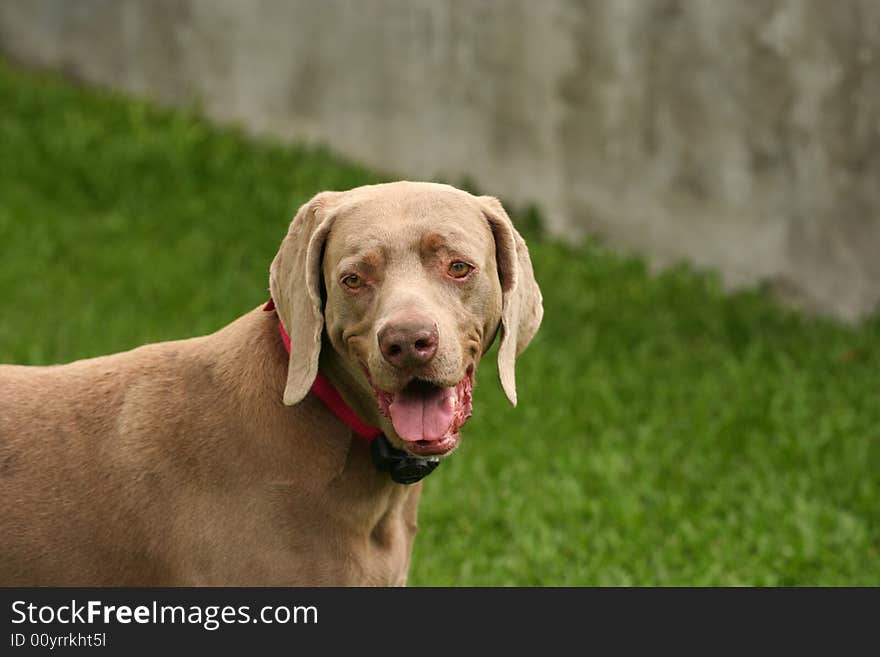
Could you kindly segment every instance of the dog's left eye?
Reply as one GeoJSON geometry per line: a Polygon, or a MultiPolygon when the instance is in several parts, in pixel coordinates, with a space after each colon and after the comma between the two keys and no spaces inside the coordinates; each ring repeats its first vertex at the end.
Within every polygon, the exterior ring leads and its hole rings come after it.
{"type": "Polygon", "coordinates": [[[365,283],[364,279],[359,276],[355,274],[349,274],[342,279],[343,284],[350,289],[357,289],[362,287],[365,283]]]}
{"type": "Polygon", "coordinates": [[[454,278],[463,278],[469,274],[474,268],[470,265],[461,261],[456,261],[449,264],[448,274],[454,278]]]}

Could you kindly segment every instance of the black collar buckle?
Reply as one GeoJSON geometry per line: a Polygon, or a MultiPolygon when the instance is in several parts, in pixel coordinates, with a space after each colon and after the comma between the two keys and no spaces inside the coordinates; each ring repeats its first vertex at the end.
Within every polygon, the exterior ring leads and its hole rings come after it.
{"type": "Polygon", "coordinates": [[[378,470],[389,473],[393,481],[403,484],[412,484],[419,481],[431,473],[440,463],[440,459],[436,457],[429,457],[425,458],[413,456],[402,450],[394,448],[383,433],[370,442],[372,460],[378,470]]]}

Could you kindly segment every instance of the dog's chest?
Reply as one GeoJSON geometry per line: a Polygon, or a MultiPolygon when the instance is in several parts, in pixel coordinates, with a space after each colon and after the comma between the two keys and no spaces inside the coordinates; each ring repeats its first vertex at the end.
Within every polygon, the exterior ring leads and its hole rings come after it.
{"type": "Polygon", "coordinates": [[[326,568],[337,573],[332,579],[351,585],[367,585],[398,586],[406,583],[413,543],[417,529],[417,510],[421,485],[409,487],[396,484],[386,484],[383,478],[380,490],[361,489],[357,494],[348,492],[329,504],[324,515],[325,530],[332,526],[337,550],[324,546],[327,559],[326,568]]]}

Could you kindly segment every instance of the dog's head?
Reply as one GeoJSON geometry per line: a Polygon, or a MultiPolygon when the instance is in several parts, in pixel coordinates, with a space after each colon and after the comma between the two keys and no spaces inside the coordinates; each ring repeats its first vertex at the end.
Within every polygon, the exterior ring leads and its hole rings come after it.
{"type": "Polygon", "coordinates": [[[420,456],[446,454],[458,445],[460,428],[471,414],[471,390],[476,366],[501,329],[498,362],[500,381],[511,404],[516,404],[514,362],[536,333],[542,317],[542,302],[526,246],[500,203],[493,197],[477,197],[449,186],[429,183],[399,182],[319,194],[299,209],[270,269],[270,289],[280,318],[292,338],[284,404],[297,404],[308,392],[317,375],[323,335],[349,377],[375,396],[378,424],[394,444],[420,456]]]}

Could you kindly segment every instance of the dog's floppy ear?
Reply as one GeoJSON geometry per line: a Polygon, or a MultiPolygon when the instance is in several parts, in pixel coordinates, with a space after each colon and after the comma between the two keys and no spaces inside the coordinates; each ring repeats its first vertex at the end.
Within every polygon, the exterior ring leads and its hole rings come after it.
{"type": "Polygon", "coordinates": [[[515,358],[524,351],[539,328],[543,315],[542,296],[534,276],[533,269],[526,244],[516,229],[500,202],[495,197],[481,196],[480,200],[494,236],[496,248],[496,258],[502,291],[502,306],[501,335],[498,353],[498,367],[501,384],[510,403],[515,406],[517,402],[515,379],[515,358]]]}
{"type": "Polygon", "coordinates": [[[270,292],[280,319],[291,339],[288,373],[283,399],[285,405],[295,405],[306,396],[317,374],[324,322],[321,289],[321,267],[324,245],[333,220],[332,203],[340,193],[324,192],[317,195],[299,209],[270,267],[270,292]]]}

